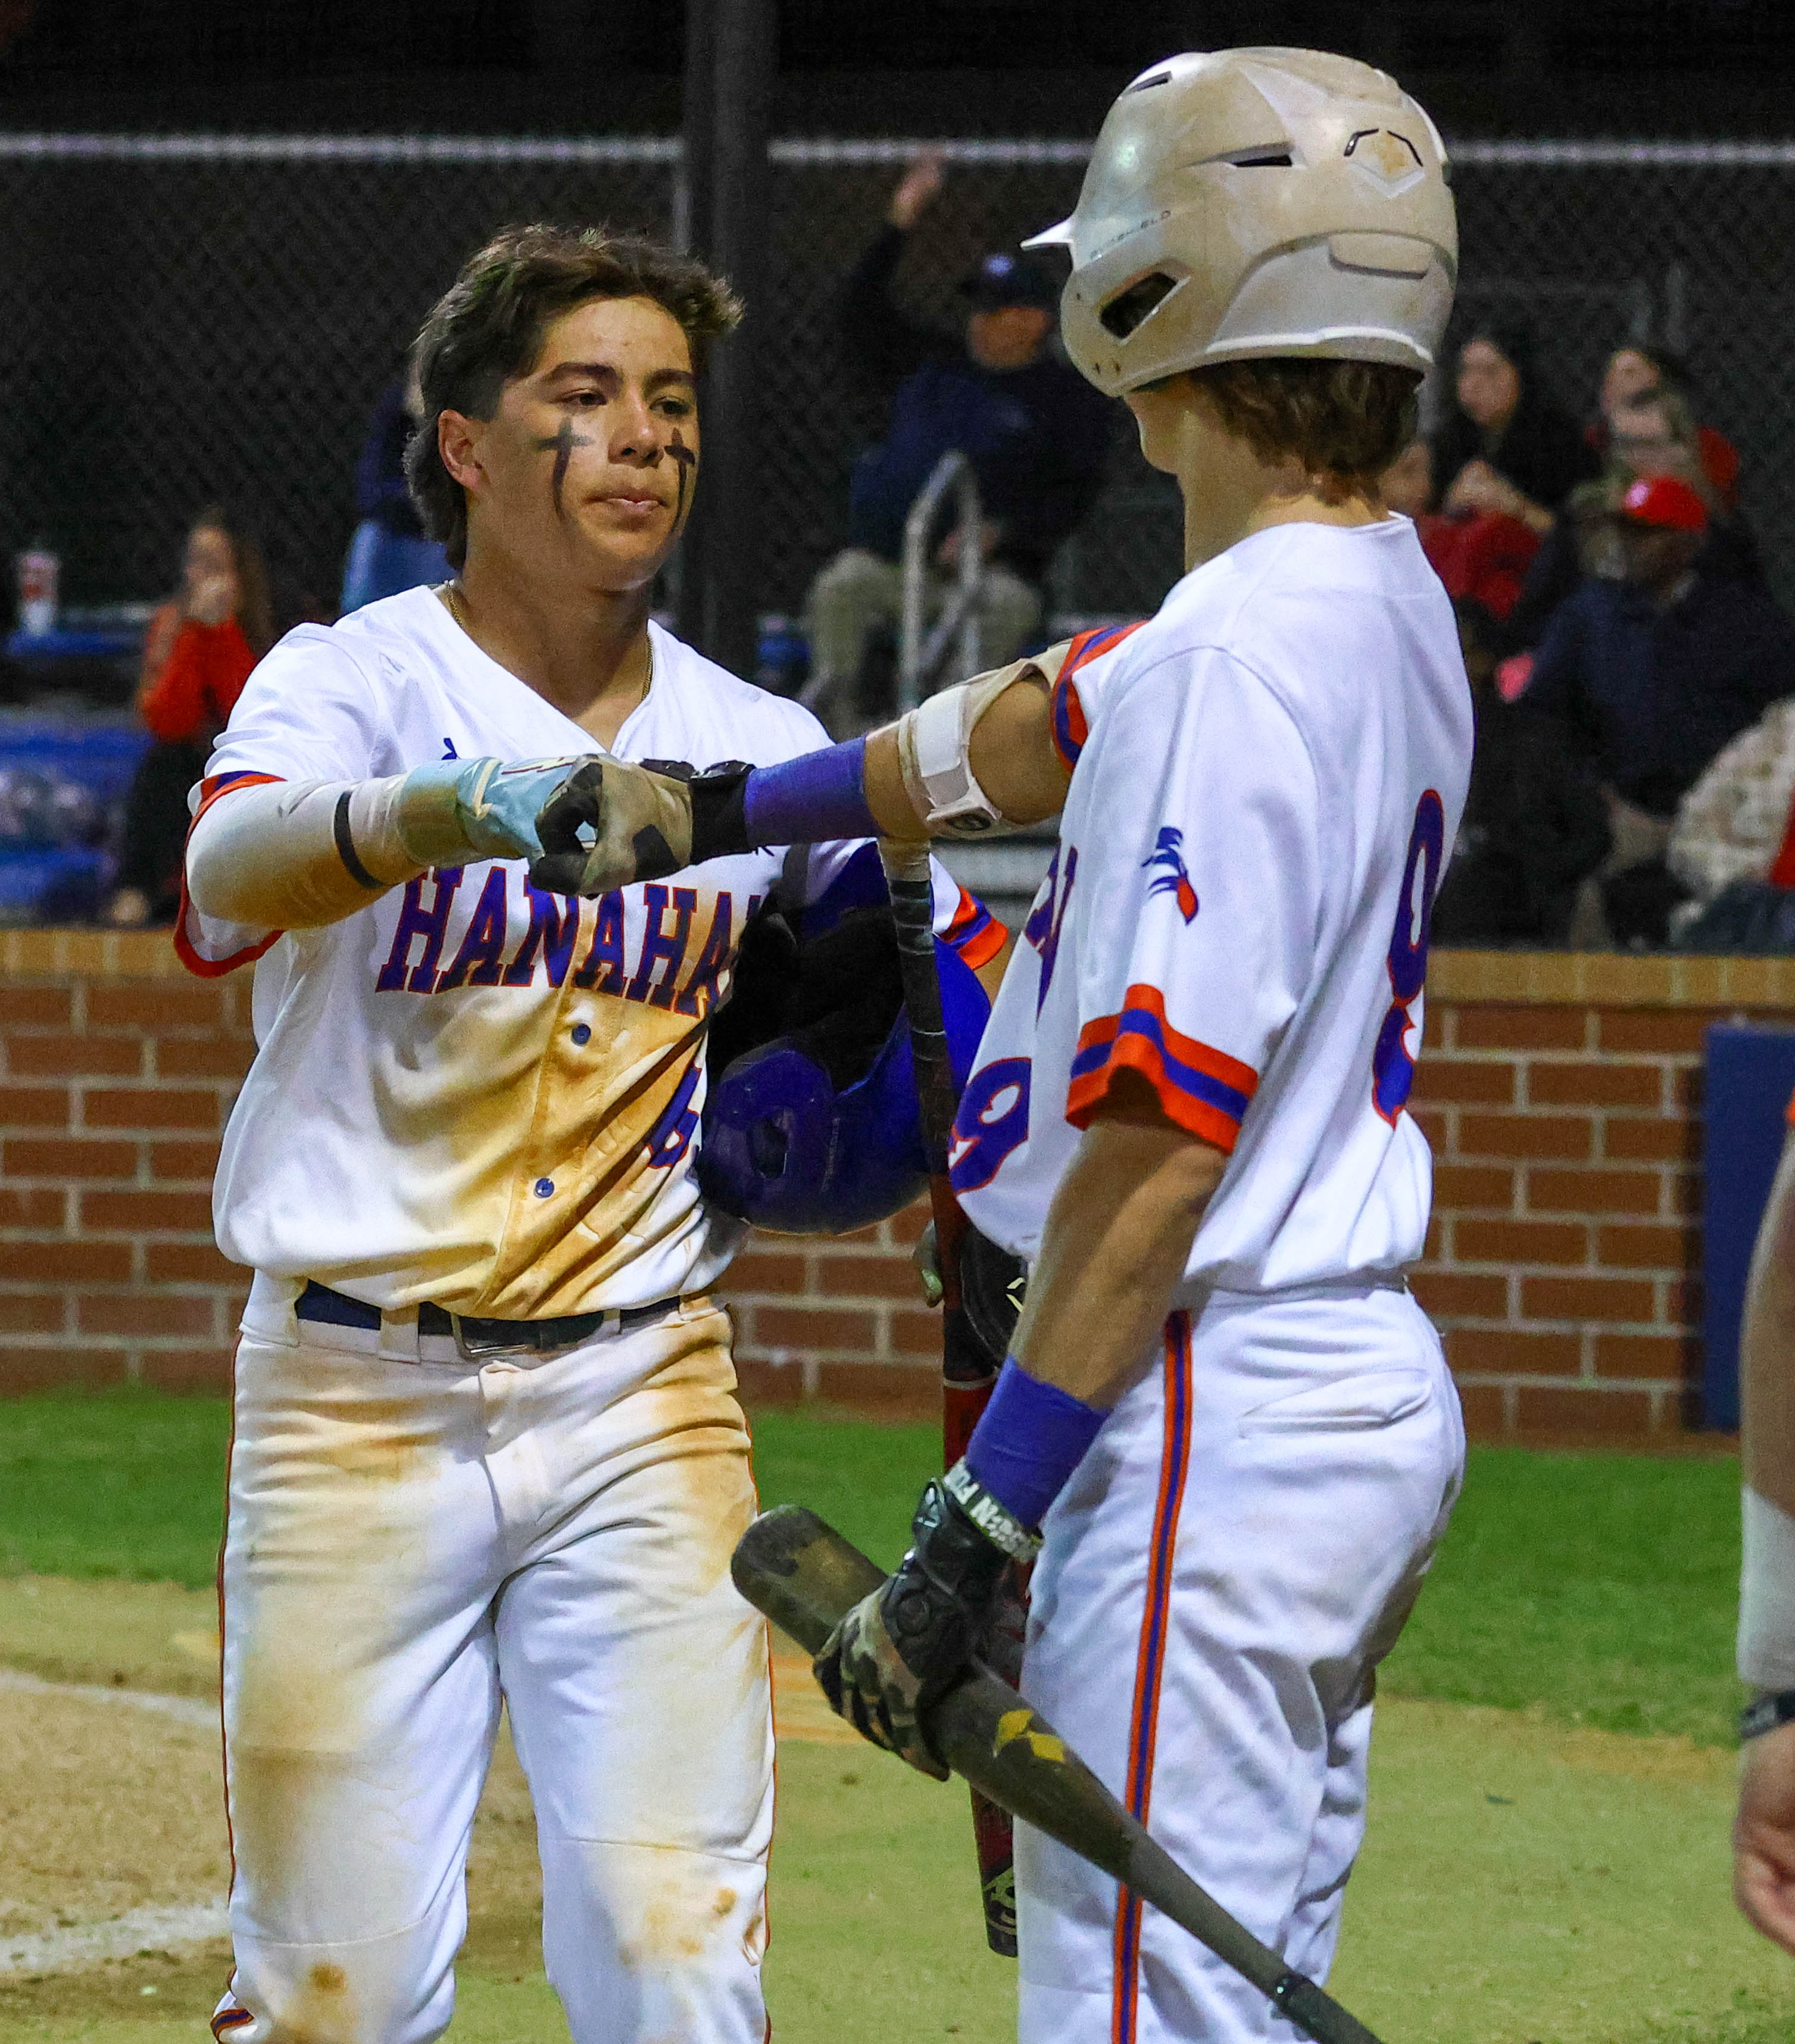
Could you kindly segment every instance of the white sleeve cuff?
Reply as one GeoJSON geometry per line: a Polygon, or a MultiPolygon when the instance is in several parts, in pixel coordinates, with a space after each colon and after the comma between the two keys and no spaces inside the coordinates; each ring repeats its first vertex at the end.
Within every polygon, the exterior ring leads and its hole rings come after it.
{"type": "Polygon", "coordinates": [[[1795,1689],[1795,1519],[1754,1489],[1747,1486],[1742,1492],[1743,1562],[1737,1651],[1738,1674],[1755,1687],[1775,1691],[1795,1689]]]}

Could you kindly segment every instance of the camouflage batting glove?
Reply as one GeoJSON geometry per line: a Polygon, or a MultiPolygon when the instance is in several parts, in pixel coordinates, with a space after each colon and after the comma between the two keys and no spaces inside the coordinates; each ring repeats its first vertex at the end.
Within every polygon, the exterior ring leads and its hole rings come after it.
{"type": "Polygon", "coordinates": [[[921,1719],[978,1650],[987,1632],[1010,1554],[981,1527],[955,1491],[975,1492],[961,1464],[945,1479],[930,1481],[913,1521],[913,1544],[894,1576],[847,1613],[813,1662],[814,1672],[832,1708],[868,1739],[936,1780],[947,1780],[948,1771],[929,1746],[921,1719]]]}
{"type": "Polygon", "coordinates": [[[733,761],[698,774],[686,762],[654,760],[631,763],[602,754],[583,761],[548,800],[536,820],[543,853],[531,866],[531,882],[542,891],[591,897],[639,882],[657,879],[705,860],[749,850],[743,815],[743,791],[751,769],[733,761]]]}

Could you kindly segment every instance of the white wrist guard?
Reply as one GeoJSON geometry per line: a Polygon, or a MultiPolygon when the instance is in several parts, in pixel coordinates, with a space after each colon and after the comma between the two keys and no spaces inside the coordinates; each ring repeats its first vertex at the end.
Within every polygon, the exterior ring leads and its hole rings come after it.
{"type": "Polygon", "coordinates": [[[1064,655],[1064,647],[1056,647],[1051,655],[1020,660],[938,692],[898,721],[898,732],[900,767],[906,793],[930,836],[966,838],[986,836],[1020,827],[1008,822],[981,786],[973,772],[970,757],[972,732],[992,703],[1013,684],[1031,674],[1051,681],[1064,655]]]}
{"type": "Polygon", "coordinates": [[[1743,1681],[1770,1692],[1795,1689],[1795,1519],[1748,1486],[1742,1493],[1743,1551],[1737,1651],[1738,1671],[1743,1681]]]}

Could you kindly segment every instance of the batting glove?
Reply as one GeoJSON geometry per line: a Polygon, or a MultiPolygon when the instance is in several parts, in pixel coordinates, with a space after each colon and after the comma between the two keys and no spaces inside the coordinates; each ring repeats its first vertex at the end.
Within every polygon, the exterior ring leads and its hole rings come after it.
{"type": "Polygon", "coordinates": [[[544,855],[532,865],[531,882],[543,891],[596,896],[635,882],[658,879],[694,864],[749,850],[743,813],[743,793],[751,768],[732,761],[698,774],[688,762],[656,760],[629,763],[605,755],[584,760],[544,809],[540,820],[544,855]]]}
{"type": "Polygon", "coordinates": [[[913,1544],[894,1576],[847,1613],[813,1664],[832,1708],[871,1740],[936,1780],[947,1780],[949,1771],[929,1746],[920,1719],[986,1642],[1012,1554],[1032,1555],[1036,1543],[967,1476],[963,1466],[926,1487],[913,1523],[913,1544]],[[1004,1545],[979,1523],[994,1510],[1009,1523],[993,1526],[1004,1545]]]}
{"type": "Polygon", "coordinates": [[[508,762],[491,757],[436,762],[412,770],[400,786],[394,822],[406,851],[426,866],[466,863],[486,859],[540,859],[544,847],[539,833],[538,815],[577,771],[598,763],[589,755],[508,762]]]}

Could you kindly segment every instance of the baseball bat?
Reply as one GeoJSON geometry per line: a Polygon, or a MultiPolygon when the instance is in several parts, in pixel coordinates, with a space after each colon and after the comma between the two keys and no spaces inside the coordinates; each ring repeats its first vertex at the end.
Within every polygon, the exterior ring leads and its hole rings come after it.
{"type": "MultiPolygon", "coordinates": [[[[928,847],[881,840],[879,847],[894,915],[943,1294],[943,1424],[944,1467],[959,1462],[995,1385],[995,1372],[975,1338],[961,1296],[960,1252],[966,1223],[947,1174],[949,1148],[959,1102],[944,1016],[933,928],[932,870],[928,847]]],[[[974,1831],[988,1943],[1000,1955],[1016,1956],[1013,1834],[1009,1814],[974,1788],[971,1797],[974,1831]]]]}
{"type": "MultiPolygon", "coordinates": [[[[1374,2034],[1309,1977],[1289,1967],[1185,1873],[1015,1689],[977,1665],[925,1713],[923,1727],[940,1758],[995,1803],[1076,1852],[1178,1923],[1263,1993],[1316,2044],[1378,2044],[1374,2034]]],[[[883,1583],[886,1573],[817,1516],[802,1507],[786,1505],[757,1518],[735,1549],[731,1575],[741,1594],[813,1654],[820,1650],[847,1609],[883,1583]]]]}

